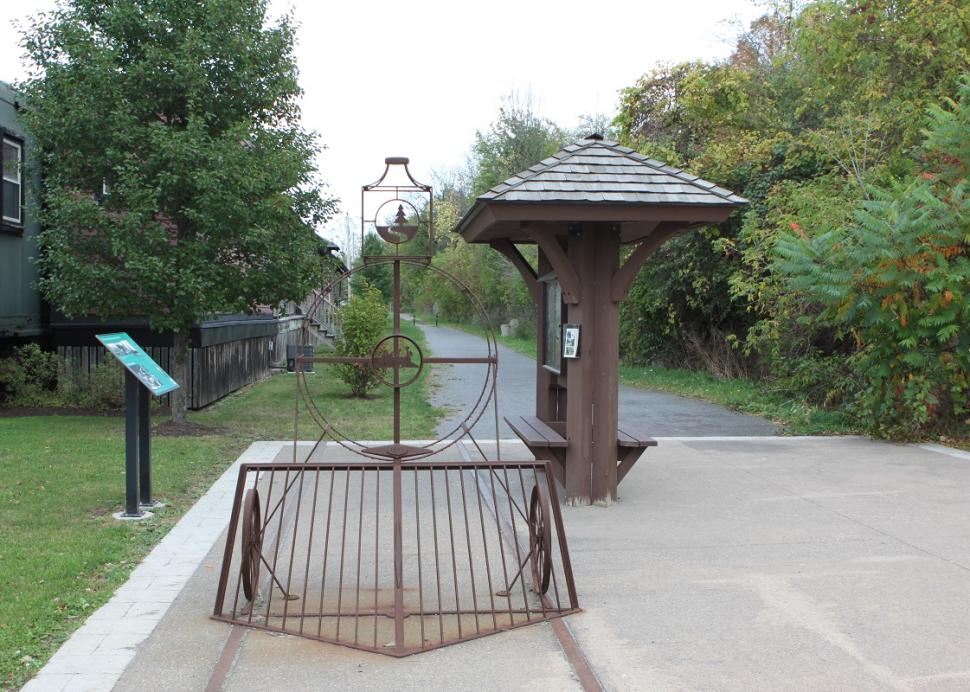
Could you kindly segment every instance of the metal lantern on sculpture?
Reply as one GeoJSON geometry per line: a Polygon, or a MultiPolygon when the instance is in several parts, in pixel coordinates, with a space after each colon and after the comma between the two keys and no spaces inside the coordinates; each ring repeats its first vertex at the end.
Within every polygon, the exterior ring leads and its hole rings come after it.
{"type": "Polygon", "coordinates": [[[385,170],[378,180],[361,188],[361,250],[360,255],[365,263],[376,260],[374,256],[367,256],[364,250],[364,243],[368,233],[373,230],[381,239],[394,246],[395,256],[400,256],[400,245],[414,239],[420,230],[422,216],[419,209],[427,209],[425,225],[428,237],[426,252],[407,257],[413,261],[429,263],[435,248],[433,221],[433,192],[431,186],[417,181],[409,171],[409,159],[405,157],[386,157],[385,170]]]}

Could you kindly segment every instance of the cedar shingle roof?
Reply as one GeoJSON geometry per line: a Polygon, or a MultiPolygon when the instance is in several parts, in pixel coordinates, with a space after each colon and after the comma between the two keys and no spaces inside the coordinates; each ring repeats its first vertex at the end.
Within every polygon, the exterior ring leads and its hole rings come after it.
{"type": "Polygon", "coordinates": [[[563,203],[603,203],[717,205],[743,205],[748,201],[728,190],[659,161],[649,158],[615,142],[596,139],[586,139],[564,147],[561,151],[494,187],[479,197],[480,201],[563,203]]]}
{"type": "Polygon", "coordinates": [[[596,135],[564,147],[561,151],[503,182],[477,198],[471,208],[453,229],[469,243],[487,243],[502,239],[514,242],[535,242],[535,230],[542,226],[560,235],[573,224],[611,224],[619,230],[621,242],[628,243],[645,239],[658,230],[665,237],[692,228],[723,221],[746,200],[728,190],[596,135]]]}

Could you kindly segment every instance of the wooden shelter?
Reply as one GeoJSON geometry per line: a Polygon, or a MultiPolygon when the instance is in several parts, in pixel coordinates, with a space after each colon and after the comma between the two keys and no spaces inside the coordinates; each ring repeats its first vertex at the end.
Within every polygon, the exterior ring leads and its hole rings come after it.
{"type": "Polygon", "coordinates": [[[618,418],[619,308],[643,262],[665,241],[684,230],[721,222],[746,200],[721,187],[592,134],[480,195],[455,229],[469,243],[486,243],[506,256],[522,275],[539,310],[536,415],[511,416],[506,419],[537,457],[552,461],[570,504],[610,503],[616,499],[618,483],[647,447],[657,443],[621,425],[618,418]],[[528,264],[515,243],[535,243],[538,247],[538,271],[528,264]],[[633,245],[630,253],[622,253],[621,245],[633,245]]]}

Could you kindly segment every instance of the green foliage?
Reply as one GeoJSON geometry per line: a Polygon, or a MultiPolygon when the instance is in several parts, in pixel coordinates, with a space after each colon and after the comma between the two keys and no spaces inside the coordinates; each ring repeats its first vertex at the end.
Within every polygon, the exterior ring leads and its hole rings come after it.
{"type": "Polygon", "coordinates": [[[67,407],[101,411],[121,410],[124,406],[124,370],[115,358],[107,358],[104,363],[93,365],[88,373],[69,367],[62,361],[59,368],[57,390],[58,404],[67,407]]]}
{"type": "Polygon", "coordinates": [[[293,26],[289,17],[267,26],[265,0],[215,0],[211,2],[69,0],[33,21],[23,41],[34,71],[24,85],[23,121],[40,146],[45,181],[41,209],[41,289],[45,297],[67,315],[147,316],[154,330],[173,330],[180,345],[193,322],[211,313],[250,311],[257,305],[302,299],[321,279],[314,226],[330,216],[334,202],[322,196],[313,161],[319,150],[314,136],[300,127],[293,26]]]}
{"type": "MultiPolygon", "coordinates": [[[[388,306],[379,290],[363,281],[357,284],[351,297],[345,306],[340,309],[337,318],[340,331],[336,343],[336,353],[340,356],[369,356],[378,342],[386,333],[388,324],[388,306]]],[[[333,367],[339,378],[350,386],[352,395],[356,397],[365,397],[368,391],[379,384],[378,371],[369,365],[357,364],[341,364],[333,367]]]]}
{"type": "MultiPolygon", "coordinates": [[[[496,323],[504,322],[513,317],[531,318],[532,304],[526,289],[517,272],[499,253],[484,245],[472,245],[461,242],[443,250],[433,260],[434,265],[458,279],[480,303],[488,319],[496,323]]],[[[479,313],[475,304],[466,293],[450,281],[444,280],[436,273],[429,273],[418,297],[418,304],[424,312],[434,312],[444,321],[479,322],[479,313]]]]}
{"type": "Polygon", "coordinates": [[[497,118],[485,132],[477,131],[472,153],[474,173],[472,188],[473,195],[478,196],[516,173],[526,169],[557,151],[565,142],[565,135],[557,126],[535,114],[531,101],[527,99],[523,102],[512,94],[507,96],[497,118]]]}
{"type": "MultiPolygon", "coordinates": [[[[927,108],[956,94],[958,81],[970,64],[970,5],[936,0],[824,0],[804,3],[776,2],[738,38],[734,53],[725,62],[694,62],[656,68],[623,92],[617,121],[624,143],[732,189],[751,200],[749,206],[715,232],[694,233],[666,245],[648,262],[623,308],[622,355],[633,360],[692,365],[725,375],[731,368],[725,345],[733,346],[738,370],[767,378],[775,391],[830,407],[845,407],[869,386],[862,367],[854,366],[859,347],[855,333],[828,315],[827,304],[814,292],[795,287],[774,262],[779,238],[795,235],[808,242],[832,228],[849,228],[859,199],[866,200],[877,190],[893,198],[905,191],[891,182],[925,168],[913,154],[921,138],[927,108]]],[[[836,264],[860,259],[837,253],[826,257],[829,266],[852,272],[853,266],[836,264]]],[[[930,404],[927,409],[930,419],[949,404],[930,404]]],[[[903,429],[890,424],[883,432],[896,434],[903,429]]],[[[922,301],[914,310],[921,315],[929,308],[922,301]]]]}
{"type": "Polygon", "coordinates": [[[5,358],[0,358],[0,405],[11,406],[42,406],[51,404],[54,397],[53,391],[58,381],[58,360],[56,354],[44,351],[34,342],[13,349],[11,355],[5,358]]]}
{"type": "Polygon", "coordinates": [[[853,339],[857,347],[850,360],[851,368],[865,384],[856,395],[854,411],[863,424],[876,433],[906,437],[951,432],[965,426],[970,404],[970,206],[967,178],[970,168],[970,79],[962,84],[960,102],[932,109],[932,120],[921,159],[926,169],[909,181],[871,189],[871,200],[863,201],[852,224],[809,237],[795,233],[778,240],[776,269],[789,278],[790,286],[823,306],[819,318],[853,339]]]}
{"type": "Polygon", "coordinates": [[[18,407],[58,407],[105,411],[121,409],[124,404],[123,369],[115,359],[110,358],[103,363],[95,365],[87,372],[74,367],[54,353],[43,351],[38,344],[29,344],[15,349],[9,357],[0,359],[0,405],[18,407]]]}
{"type": "MultiPolygon", "coordinates": [[[[385,301],[389,303],[392,298],[393,285],[392,274],[392,267],[390,263],[373,263],[365,267],[353,275],[351,280],[354,291],[365,290],[367,286],[375,288],[379,291],[385,301]]],[[[365,237],[363,243],[362,256],[358,258],[356,265],[360,266],[364,261],[364,257],[378,257],[384,255],[388,245],[380,237],[373,233],[368,233],[365,237]]]]}
{"type": "Polygon", "coordinates": [[[621,349],[624,359],[632,363],[659,362],[675,367],[708,368],[718,375],[737,376],[743,368],[728,340],[729,335],[743,330],[750,318],[735,306],[736,300],[729,291],[730,268],[725,265],[717,245],[721,232],[719,228],[706,228],[667,242],[647,261],[634,282],[627,300],[621,306],[621,349]]]}
{"type": "MultiPolygon", "coordinates": [[[[452,275],[466,287],[480,304],[488,319],[497,324],[516,318],[532,322],[534,310],[531,298],[516,270],[498,253],[486,246],[466,244],[451,231],[477,195],[554,153],[564,144],[566,135],[559,127],[536,114],[530,101],[510,95],[504,101],[495,120],[485,132],[477,132],[466,177],[459,176],[439,182],[435,202],[435,232],[437,243],[434,265],[452,275]]],[[[406,303],[417,311],[437,314],[442,320],[459,322],[478,321],[479,312],[473,301],[458,288],[434,272],[414,272],[409,278],[416,280],[417,287],[405,295],[406,303]]],[[[535,261],[535,248],[521,248],[524,255],[535,261]]]]}

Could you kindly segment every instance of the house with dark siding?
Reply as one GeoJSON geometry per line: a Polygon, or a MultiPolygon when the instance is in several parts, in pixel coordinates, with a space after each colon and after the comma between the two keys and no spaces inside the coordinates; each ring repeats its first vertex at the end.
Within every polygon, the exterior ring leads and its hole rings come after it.
{"type": "Polygon", "coordinates": [[[9,84],[0,81],[0,137],[2,141],[2,184],[0,188],[0,205],[2,212],[0,219],[0,343],[37,339],[43,336],[46,328],[41,298],[37,289],[38,269],[32,260],[37,254],[37,238],[41,228],[31,212],[28,195],[39,190],[40,179],[36,176],[28,181],[24,165],[32,145],[17,117],[18,102],[16,93],[9,84]]]}

